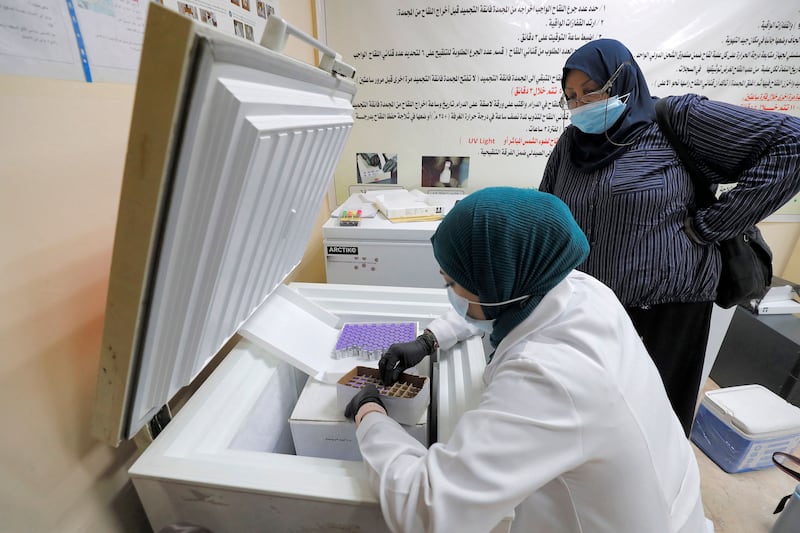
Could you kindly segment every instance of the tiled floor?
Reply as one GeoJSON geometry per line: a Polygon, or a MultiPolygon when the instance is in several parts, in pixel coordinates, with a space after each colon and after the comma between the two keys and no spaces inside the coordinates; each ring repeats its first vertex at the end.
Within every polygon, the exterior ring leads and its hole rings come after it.
{"type": "MultiPolygon", "coordinates": [[[[782,497],[791,493],[798,483],[791,477],[774,467],[758,471],[728,474],[719,467],[693,444],[701,474],[701,487],[706,516],[714,522],[716,533],[768,533],[778,516],[771,514],[782,497]]],[[[710,379],[703,391],[718,388],[710,379]]]]}

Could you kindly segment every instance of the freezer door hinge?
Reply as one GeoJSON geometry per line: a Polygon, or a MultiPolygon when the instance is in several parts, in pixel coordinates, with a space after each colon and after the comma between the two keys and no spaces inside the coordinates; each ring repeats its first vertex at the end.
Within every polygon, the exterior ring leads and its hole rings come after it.
{"type": "Polygon", "coordinates": [[[156,438],[167,424],[171,421],[172,417],[169,406],[165,404],[158,412],[134,437],[134,442],[139,449],[144,449],[156,438]]]}

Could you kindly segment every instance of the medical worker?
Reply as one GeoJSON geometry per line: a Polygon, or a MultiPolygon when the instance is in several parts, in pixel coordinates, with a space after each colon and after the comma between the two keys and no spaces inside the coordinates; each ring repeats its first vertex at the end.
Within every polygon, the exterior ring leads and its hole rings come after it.
{"type": "Polygon", "coordinates": [[[431,239],[453,309],[432,323],[417,341],[392,346],[380,364],[384,380],[396,379],[395,370],[418,363],[419,350],[445,349],[483,329],[496,349],[484,372],[484,390],[477,408],[463,414],[450,439],[425,448],[387,415],[376,387],[365,388],[350,401],[344,414],[357,423],[357,438],[371,485],[377,493],[386,523],[394,532],[487,532],[514,512],[512,531],[566,533],[706,533],[698,470],[693,452],[670,405],[658,373],[624,309],[609,288],[588,275],[573,269],[588,256],[588,242],[564,203],[555,196],[530,189],[500,187],[478,190],[456,204],[444,219],[431,239]]]}

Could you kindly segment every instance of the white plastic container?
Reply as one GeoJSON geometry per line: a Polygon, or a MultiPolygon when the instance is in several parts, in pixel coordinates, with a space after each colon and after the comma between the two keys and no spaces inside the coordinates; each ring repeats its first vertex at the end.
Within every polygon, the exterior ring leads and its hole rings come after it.
{"type": "Polygon", "coordinates": [[[800,443],[800,408],[794,406],[761,385],[741,385],[706,392],[697,413],[691,433],[691,440],[708,456],[726,472],[733,473],[762,469],[772,466],[772,454],[779,451],[792,452],[800,443]]]}
{"type": "MultiPolygon", "coordinates": [[[[333,385],[309,378],[301,393],[290,418],[289,423],[295,448],[296,455],[354,461],[361,461],[362,459],[356,436],[356,428],[353,422],[345,418],[344,411],[337,398],[338,385],[333,385]]],[[[404,425],[405,429],[424,446],[428,445],[427,409],[424,408],[412,425],[404,425]]]]}

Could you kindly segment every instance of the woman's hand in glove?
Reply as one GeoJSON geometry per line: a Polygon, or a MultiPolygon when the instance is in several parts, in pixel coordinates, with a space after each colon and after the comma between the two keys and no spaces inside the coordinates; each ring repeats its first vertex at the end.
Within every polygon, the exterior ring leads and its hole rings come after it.
{"type": "Polygon", "coordinates": [[[371,384],[367,384],[348,402],[344,412],[345,417],[356,422],[356,424],[360,423],[361,419],[367,412],[376,411],[386,413],[385,407],[380,397],[379,391],[375,385],[371,384]],[[361,413],[361,417],[357,416],[362,409],[366,404],[374,404],[370,408],[364,409],[361,413]]]}
{"type": "Polygon", "coordinates": [[[381,358],[379,365],[379,370],[381,381],[385,386],[389,386],[397,382],[401,374],[407,369],[416,365],[426,356],[432,353],[435,347],[435,338],[432,333],[427,331],[412,341],[401,343],[396,343],[390,346],[381,358]]]}

